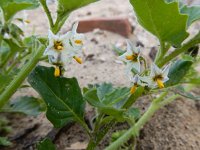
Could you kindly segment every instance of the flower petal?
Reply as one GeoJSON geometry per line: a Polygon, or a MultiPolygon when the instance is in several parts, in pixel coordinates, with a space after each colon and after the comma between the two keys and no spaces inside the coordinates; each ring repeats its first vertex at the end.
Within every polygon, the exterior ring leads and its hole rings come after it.
{"type": "Polygon", "coordinates": [[[151,71],[150,76],[153,77],[157,75],[162,74],[162,70],[157,67],[158,66],[153,63],[151,67],[151,71]]]}
{"type": "Polygon", "coordinates": [[[133,62],[132,65],[132,69],[135,69],[139,74],[140,72],[140,62],[133,62]]]}
{"type": "Polygon", "coordinates": [[[56,57],[58,54],[58,52],[57,52],[50,47],[47,47],[44,53],[44,55],[51,55],[56,57]]]}
{"type": "Polygon", "coordinates": [[[126,40],[127,46],[127,52],[131,54],[134,52],[132,50],[133,48],[132,42],[128,39],[126,40]]]}
{"type": "Polygon", "coordinates": [[[170,66],[170,64],[168,64],[163,70],[162,72],[164,77],[167,77],[169,72],[170,66]]]}
{"type": "Polygon", "coordinates": [[[79,22],[75,22],[72,27],[72,33],[75,34],[77,33],[77,30],[79,22]]]}

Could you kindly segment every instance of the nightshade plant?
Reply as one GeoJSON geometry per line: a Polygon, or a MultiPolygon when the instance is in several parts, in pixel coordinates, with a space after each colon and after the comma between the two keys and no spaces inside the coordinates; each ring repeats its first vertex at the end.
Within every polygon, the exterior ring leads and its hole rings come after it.
{"type": "MultiPolygon", "coordinates": [[[[63,76],[65,69],[69,62],[74,60],[82,65],[81,53],[84,42],[84,35],[77,32],[78,22],[74,23],[72,30],[64,34],[59,33],[71,11],[96,1],[94,0],[58,0],[57,17],[54,22],[50,11],[45,0],[18,0],[0,1],[0,2],[0,29],[1,33],[0,40],[0,64],[1,68],[0,79],[1,86],[0,105],[0,111],[5,112],[21,112],[30,115],[36,115],[45,110],[47,118],[55,127],[60,128],[72,122],[76,122],[84,128],[90,139],[87,149],[90,150],[96,149],[98,145],[109,131],[113,127],[119,122],[128,124],[129,129],[115,132],[111,137],[110,145],[105,150],[111,150],[131,148],[135,149],[135,142],[140,130],[156,111],[173,101],[180,96],[196,100],[200,100],[198,96],[193,95],[188,91],[200,84],[200,77],[195,68],[198,64],[200,60],[198,54],[200,39],[200,32],[189,38],[189,34],[187,30],[191,24],[200,18],[200,6],[194,6],[190,7],[174,0],[130,0],[140,25],[149,32],[156,36],[160,44],[154,61],[150,66],[142,55],[143,50],[139,47],[135,47],[131,41],[127,39],[127,47],[125,52],[119,48],[115,48],[121,60],[127,65],[125,72],[130,80],[130,87],[114,87],[109,83],[104,83],[85,87],[81,89],[76,78],[67,78],[63,76]],[[17,20],[23,23],[29,23],[28,19],[18,18],[14,17],[16,13],[25,9],[33,9],[39,6],[39,3],[43,8],[49,21],[49,30],[48,37],[42,37],[34,35],[28,37],[24,37],[23,31],[13,22],[17,20]],[[20,88],[25,88],[29,85],[22,85],[24,80],[28,77],[28,82],[39,94],[42,98],[30,97],[20,97],[13,101],[9,101],[14,93],[20,88]],[[148,110],[140,115],[140,110],[134,106],[135,102],[141,97],[146,95],[151,95],[152,99],[148,110]],[[94,119],[88,122],[84,120],[86,102],[96,109],[96,113],[94,119]],[[49,67],[37,65],[39,61],[47,61],[54,67],[49,67]]],[[[38,150],[47,149],[55,149],[55,147],[48,138],[37,145],[38,150]]],[[[4,139],[4,144],[8,143],[5,138],[0,137],[1,144],[4,139]]]]}

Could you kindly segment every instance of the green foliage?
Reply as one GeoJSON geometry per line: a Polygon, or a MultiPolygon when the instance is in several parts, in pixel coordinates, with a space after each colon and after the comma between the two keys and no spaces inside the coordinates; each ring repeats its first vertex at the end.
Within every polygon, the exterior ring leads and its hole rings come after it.
{"type": "Polygon", "coordinates": [[[86,5],[96,1],[98,0],[58,0],[58,7],[57,12],[59,17],[60,16],[64,14],[68,14],[72,11],[86,5]]]}
{"type": "Polygon", "coordinates": [[[184,60],[177,60],[171,67],[169,71],[169,75],[168,73],[169,80],[165,83],[166,87],[168,86],[172,86],[180,83],[180,82],[185,76],[189,70],[191,66],[193,63],[192,61],[184,60]]]}
{"type": "Polygon", "coordinates": [[[0,146],[9,146],[13,144],[5,137],[1,137],[0,135],[0,146]]]}
{"type": "Polygon", "coordinates": [[[126,113],[127,116],[133,120],[136,120],[140,118],[140,112],[139,108],[136,108],[132,107],[134,108],[129,108],[127,112],[126,113]]]}
{"type": "Polygon", "coordinates": [[[97,86],[91,89],[88,89],[84,96],[89,103],[94,106],[100,106],[98,107],[105,106],[113,106],[115,105],[117,108],[117,105],[114,104],[116,104],[119,102],[124,100],[124,99],[128,98],[129,94],[129,88],[124,87],[120,88],[115,88],[109,83],[104,83],[102,84],[97,86]]]}
{"type": "Polygon", "coordinates": [[[200,19],[200,6],[190,6],[184,5],[184,6],[180,8],[180,12],[183,14],[187,14],[189,17],[187,23],[188,28],[191,24],[199,19],[200,19]]]}
{"type": "Polygon", "coordinates": [[[194,22],[199,19],[200,19],[200,6],[188,6],[183,3],[182,0],[164,0],[169,3],[174,2],[175,2],[179,3],[179,7],[180,13],[185,14],[189,15],[188,16],[187,27],[188,27],[194,22]]]}
{"type": "MultiPolygon", "coordinates": [[[[55,24],[53,26],[52,31],[55,33],[57,33],[63,25],[66,20],[71,12],[74,11],[74,10],[89,4],[98,0],[72,0],[74,1],[70,0],[58,0],[57,17],[55,24]]],[[[45,0],[40,0],[43,4],[43,6],[45,6],[44,1],[45,0]]]]}
{"type": "Polygon", "coordinates": [[[103,83],[95,88],[89,89],[84,95],[84,97],[90,105],[91,105],[98,108],[99,111],[111,116],[120,117],[122,116],[125,110],[124,109],[120,109],[121,107],[127,99],[130,94],[129,93],[129,89],[127,88],[115,88],[111,85],[113,84],[103,83]]]}
{"type": "Polygon", "coordinates": [[[80,122],[84,120],[83,119],[85,103],[82,97],[81,91],[77,81],[75,78],[71,78],[57,77],[54,76],[54,68],[52,67],[50,68],[42,66],[37,66],[33,71],[28,77],[28,81],[31,85],[41,96],[44,100],[47,106],[47,112],[46,114],[48,119],[52,122],[55,127],[61,127],[68,123],[72,121],[76,121],[80,122]]]}
{"type": "Polygon", "coordinates": [[[182,85],[178,86],[177,86],[174,91],[176,93],[184,97],[194,100],[200,101],[200,96],[198,96],[191,93],[193,92],[189,92],[183,87],[185,86],[180,86],[182,85]]]}
{"type": "Polygon", "coordinates": [[[44,139],[44,140],[38,143],[37,146],[37,150],[56,150],[56,148],[54,144],[53,144],[51,140],[47,139],[44,139]]]}
{"type": "Polygon", "coordinates": [[[128,108],[133,105],[136,100],[142,95],[144,91],[144,87],[138,87],[134,94],[133,94],[128,98],[123,107],[124,108],[128,108]]]}
{"type": "Polygon", "coordinates": [[[167,42],[175,46],[180,46],[183,41],[187,38],[189,34],[186,31],[186,27],[188,16],[179,13],[178,3],[177,2],[169,3],[164,2],[164,0],[130,0],[135,12],[139,23],[147,30],[157,37],[160,41],[165,42],[167,42]]]}
{"type": "Polygon", "coordinates": [[[41,112],[45,111],[45,105],[41,99],[38,99],[33,97],[23,96],[25,97],[20,97],[12,101],[9,106],[3,108],[3,111],[8,112],[13,112],[22,113],[27,115],[36,116],[40,114],[41,112]]]}
{"type": "Polygon", "coordinates": [[[17,12],[27,9],[32,9],[38,7],[39,5],[37,1],[38,0],[8,0],[4,1],[6,0],[1,0],[0,2],[0,6],[1,6],[4,12],[4,17],[6,21],[10,20],[17,12]]]}

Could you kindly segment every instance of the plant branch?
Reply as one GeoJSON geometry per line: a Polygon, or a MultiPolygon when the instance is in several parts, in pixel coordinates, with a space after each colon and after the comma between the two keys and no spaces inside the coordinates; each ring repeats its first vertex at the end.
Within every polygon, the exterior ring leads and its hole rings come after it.
{"type": "Polygon", "coordinates": [[[54,27],[52,28],[52,32],[55,34],[59,32],[61,28],[67,19],[69,14],[68,13],[64,13],[61,18],[59,15],[58,18],[56,20],[54,27]]]}
{"type": "Polygon", "coordinates": [[[48,6],[47,8],[46,0],[39,0],[47,16],[49,23],[51,29],[53,29],[54,25],[53,18],[52,20],[51,11],[50,13],[48,6]]]}
{"type": "Polygon", "coordinates": [[[165,59],[160,59],[157,64],[160,68],[161,67],[173,59],[177,56],[179,55],[193,46],[200,43],[200,31],[198,34],[189,41],[182,46],[182,47],[175,49],[172,53],[165,57],[163,58],[165,59]]]}
{"type": "Polygon", "coordinates": [[[0,96],[0,107],[1,109],[4,105],[5,104],[9,101],[10,97],[14,94],[17,89],[21,84],[27,76],[32,70],[36,65],[38,62],[40,57],[42,56],[45,49],[44,46],[41,46],[41,47],[37,49],[38,50],[33,52],[33,57],[31,57],[30,61],[21,68],[20,72],[19,72],[5,89],[4,91],[0,96]]]}
{"type": "Polygon", "coordinates": [[[162,41],[160,41],[160,48],[157,53],[156,56],[155,61],[156,65],[160,59],[162,59],[165,54],[165,43],[162,41]]]}
{"type": "Polygon", "coordinates": [[[139,131],[150,119],[158,109],[159,109],[165,105],[171,102],[176,98],[177,98],[177,95],[173,95],[173,96],[163,101],[164,97],[166,96],[167,92],[163,92],[157,99],[154,99],[149,108],[143,115],[136,124],[125,133],[118,139],[105,149],[106,150],[112,150],[116,149],[124,143],[132,136],[137,136],[139,131]]]}

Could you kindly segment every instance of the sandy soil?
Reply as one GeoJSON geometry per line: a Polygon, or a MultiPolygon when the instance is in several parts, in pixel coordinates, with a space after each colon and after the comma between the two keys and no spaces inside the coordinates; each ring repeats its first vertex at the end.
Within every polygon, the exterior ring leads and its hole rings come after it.
{"type": "MultiPolygon", "coordinates": [[[[158,111],[141,132],[141,134],[138,140],[137,150],[200,150],[200,103],[184,99],[178,99],[178,100],[158,111]]],[[[72,62],[67,68],[65,75],[69,77],[73,76],[77,77],[81,87],[83,87],[90,83],[112,82],[115,86],[120,86],[124,85],[129,86],[129,81],[126,77],[124,71],[124,65],[118,61],[117,56],[112,49],[113,44],[121,45],[125,45],[125,38],[119,35],[105,31],[97,30],[84,35],[86,36],[83,59],[84,57],[84,64],[82,65],[72,62]]],[[[142,52],[147,58],[150,51],[153,47],[158,47],[158,43],[154,37],[142,29],[142,27],[138,25],[131,7],[128,0],[101,0],[101,1],[83,8],[72,13],[61,32],[65,32],[70,28],[72,23],[81,19],[99,17],[115,17],[119,16],[124,17],[128,17],[130,21],[135,29],[130,38],[134,43],[141,42],[143,43],[144,47],[142,52]]],[[[14,130],[10,137],[11,137],[21,134],[26,129],[33,129],[28,134],[16,141],[14,147],[5,149],[15,150],[28,149],[34,149],[34,147],[28,145],[35,140],[39,140],[45,136],[52,128],[50,122],[46,119],[44,113],[37,117],[28,117],[20,115],[8,115],[9,119],[12,121],[11,124],[14,130]]],[[[83,149],[87,146],[88,139],[83,130],[76,124],[60,133],[55,142],[59,150],[75,149],[83,149]]],[[[37,34],[46,35],[48,30],[47,20],[46,19],[41,8],[40,8],[35,11],[28,11],[28,17],[31,21],[31,24],[26,27],[26,33],[30,35],[33,31],[37,34]]],[[[148,106],[149,97],[141,100],[138,104],[142,109],[146,109],[148,106]]],[[[14,95],[17,96],[24,94],[35,95],[36,93],[31,89],[27,89],[26,91],[21,90],[14,95]]],[[[188,30],[194,35],[198,31],[200,26],[197,22],[188,30]]],[[[109,143],[105,140],[98,148],[101,150],[109,143]]],[[[55,12],[55,4],[50,4],[51,11],[55,12]]],[[[91,111],[91,109],[87,107],[87,111],[91,111]]]]}

